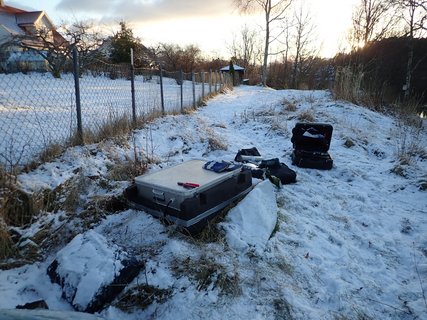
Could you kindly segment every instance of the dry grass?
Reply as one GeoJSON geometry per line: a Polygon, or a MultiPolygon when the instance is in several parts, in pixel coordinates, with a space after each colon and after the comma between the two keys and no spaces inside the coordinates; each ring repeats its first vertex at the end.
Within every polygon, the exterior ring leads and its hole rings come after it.
{"type": "Polygon", "coordinates": [[[351,147],[355,146],[355,142],[350,138],[346,138],[344,144],[345,147],[348,148],[353,148],[351,147]]]}
{"type": "Polygon", "coordinates": [[[114,305],[116,307],[125,312],[131,312],[136,309],[139,310],[144,310],[154,302],[159,303],[163,303],[169,299],[172,294],[172,290],[168,289],[163,289],[159,288],[146,284],[140,284],[131,288],[124,293],[121,297],[114,305]]]}
{"type": "Polygon", "coordinates": [[[315,120],[315,118],[312,111],[310,110],[306,110],[299,114],[298,117],[297,117],[299,121],[304,122],[314,122],[315,120]]]}
{"type": "Polygon", "coordinates": [[[242,291],[240,284],[240,277],[238,273],[228,273],[223,266],[217,263],[211,259],[205,256],[203,256],[197,259],[188,258],[184,260],[175,260],[172,265],[171,269],[175,276],[180,277],[183,273],[196,282],[196,289],[199,291],[205,291],[214,288],[218,288],[218,289],[222,295],[238,296],[241,295],[242,291]]]}
{"type": "Polygon", "coordinates": [[[42,151],[39,156],[39,161],[42,163],[48,162],[57,157],[64,151],[64,147],[57,143],[54,143],[49,146],[42,151]]]}
{"type": "Polygon", "coordinates": [[[350,101],[354,103],[360,103],[362,100],[363,94],[361,86],[364,75],[363,71],[360,67],[355,69],[348,66],[341,68],[337,70],[335,78],[333,93],[335,99],[350,101]]]}
{"type": "Polygon", "coordinates": [[[206,132],[208,136],[208,149],[209,151],[222,150],[227,150],[228,148],[228,146],[226,142],[221,139],[211,128],[206,128],[206,132]]]}
{"type": "Polygon", "coordinates": [[[143,161],[139,160],[131,159],[127,157],[125,161],[120,162],[116,163],[113,167],[111,167],[108,173],[108,178],[115,181],[128,181],[132,180],[136,176],[141,175],[145,173],[148,167],[148,161],[143,161]]]}
{"type": "Polygon", "coordinates": [[[93,143],[119,136],[125,136],[133,129],[133,125],[131,120],[125,115],[117,118],[111,121],[106,122],[93,131],[89,130],[86,130],[84,136],[84,143],[93,143]]]}
{"type": "Polygon", "coordinates": [[[82,200],[80,196],[85,193],[85,190],[87,190],[89,183],[89,178],[85,176],[81,169],[76,175],[76,176],[71,179],[66,183],[66,187],[62,188],[65,193],[65,199],[62,206],[67,212],[75,212],[77,208],[83,204],[82,200]]]}
{"type": "Polygon", "coordinates": [[[288,112],[293,112],[297,111],[297,107],[295,103],[288,103],[284,105],[284,110],[288,112]]]}
{"type": "Polygon", "coordinates": [[[12,239],[8,231],[8,228],[6,224],[3,220],[1,216],[0,219],[0,260],[5,260],[11,257],[15,252],[15,248],[13,244],[12,239]]]}
{"type": "Polygon", "coordinates": [[[219,137],[215,135],[210,135],[208,138],[208,148],[210,151],[221,150],[226,150],[228,149],[228,145],[225,142],[221,141],[219,137]]]}
{"type": "Polygon", "coordinates": [[[422,119],[418,115],[419,110],[421,110],[423,106],[422,99],[418,99],[417,97],[413,97],[406,101],[398,101],[392,105],[393,111],[399,121],[404,124],[413,127],[422,127],[422,119]]]}
{"type": "Polygon", "coordinates": [[[397,160],[400,165],[412,165],[416,158],[419,158],[423,160],[427,159],[427,150],[423,146],[423,134],[423,127],[417,125],[413,123],[408,125],[406,121],[400,118],[399,117],[398,128],[395,135],[396,143],[396,150],[395,155],[397,160]]]}

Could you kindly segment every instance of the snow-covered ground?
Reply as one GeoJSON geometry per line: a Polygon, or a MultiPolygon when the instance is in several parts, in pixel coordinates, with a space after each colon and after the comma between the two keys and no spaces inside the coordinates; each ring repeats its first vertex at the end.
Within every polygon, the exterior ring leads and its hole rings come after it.
{"type": "Polygon", "coordinates": [[[133,133],[127,143],[108,142],[69,149],[59,158],[19,177],[20,186],[28,192],[37,193],[44,189],[54,189],[73,181],[79,182],[78,202],[73,210],[62,208],[43,213],[31,227],[19,231],[30,240],[43,226],[60,236],[39,262],[0,272],[0,308],[8,309],[35,300],[44,299],[52,310],[72,311],[70,304],[61,298],[60,286],[50,283],[46,271],[56,254],[74,235],[91,229],[128,253],[145,262],[145,269],[125,290],[142,296],[141,283],[156,290],[148,303],[130,308],[121,308],[125,293],[98,315],[108,319],[427,319],[427,142],[426,123],[422,129],[411,129],[398,120],[346,102],[333,100],[327,91],[278,91],[265,88],[243,86],[209,101],[207,106],[191,114],[162,117],[133,133]],[[210,242],[185,236],[143,212],[126,208],[97,218],[87,216],[87,203],[97,203],[96,199],[118,196],[130,182],[111,179],[113,170],[135,155],[153,160],[149,170],[153,171],[195,158],[232,160],[239,149],[256,146],[265,159],[277,157],[297,172],[297,182],[276,189],[266,181],[257,185],[218,225],[217,237],[210,242]],[[301,119],[332,124],[334,129],[330,151],[335,163],[331,171],[299,168],[290,164],[292,127],[301,119]],[[87,218],[91,223],[81,223],[87,218]]]}

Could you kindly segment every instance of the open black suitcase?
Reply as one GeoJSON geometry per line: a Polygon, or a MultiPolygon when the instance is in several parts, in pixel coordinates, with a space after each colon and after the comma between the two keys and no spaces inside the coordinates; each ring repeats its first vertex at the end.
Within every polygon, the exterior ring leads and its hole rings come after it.
{"type": "Polygon", "coordinates": [[[291,140],[293,144],[292,163],[300,167],[327,170],[331,169],[333,165],[333,160],[328,152],[330,145],[332,136],[333,128],[330,124],[316,123],[297,123],[292,131],[292,136],[291,140]]]}
{"type": "Polygon", "coordinates": [[[206,161],[202,160],[192,160],[152,173],[136,177],[135,184],[125,190],[125,196],[132,207],[145,211],[156,217],[164,219],[168,222],[175,224],[191,234],[195,234],[202,230],[209,220],[215,217],[223,208],[247,194],[252,188],[252,176],[250,171],[238,169],[230,171],[217,173],[203,168],[206,161]],[[187,188],[178,184],[182,182],[192,184],[197,187],[187,188]]]}

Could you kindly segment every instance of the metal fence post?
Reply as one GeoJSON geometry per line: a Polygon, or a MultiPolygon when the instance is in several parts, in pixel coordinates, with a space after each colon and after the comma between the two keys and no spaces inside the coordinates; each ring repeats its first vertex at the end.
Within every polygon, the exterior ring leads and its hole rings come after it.
{"type": "Polygon", "coordinates": [[[218,75],[216,70],[214,74],[215,76],[215,94],[218,90],[218,75]]]}
{"type": "Polygon", "coordinates": [[[210,68],[209,75],[209,94],[213,93],[212,92],[212,71],[210,68]]]}
{"type": "Polygon", "coordinates": [[[180,70],[180,106],[181,112],[182,114],[184,110],[183,101],[183,85],[184,77],[183,72],[184,71],[180,70]]]}
{"type": "Polygon", "coordinates": [[[165,114],[164,96],[163,85],[163,71],[161,63],[159,63],[160,77],[160,84],[161,102],[161,106],[162,114],[165,114]]]}
{"type": "Polygon", "coordinates": [[[78,143],[83,143],[83,131],[82,126],[81,105],[80,95],[79,74],[79,65],[77,48],[73,46],[73,71],[74,75],[75,91],[76,104],[77,124],[77,135],[78,143]]]}
{"type": "Polygon", "coordinates": [[[191,74],[192,80],[192,86],[193,102],[193,108],[196,108],[196,101],[195,84],[195,74],[193,70],[191,74]]]}
{"type": "Polygon", "coordinates": [[[136,122],[136,112],[135,93],[135,85],[134,80],[135,76],[134,67],[134,61],[133,50],[131,47],[130,51],[131,59],[130,73],[131,71],[131,86],[132,104],[132,117],[133,123],[135,126],[136,122]]]}
{"type": "Polygon", "coordinates": [[[204,85],[205,81],[205,73],[203,72],[201,72],[201,76],[202,88],[202,100],[204,100],[205,94],[205,89],[204,85]]]}

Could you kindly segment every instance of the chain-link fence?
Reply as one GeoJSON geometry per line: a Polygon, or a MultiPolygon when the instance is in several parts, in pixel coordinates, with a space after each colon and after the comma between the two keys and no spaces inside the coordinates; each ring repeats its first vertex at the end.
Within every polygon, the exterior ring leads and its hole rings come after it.
{"type": "Polygon", "coordinates": [[[15,53],[14,70],[7,70],[6,63],[0,76],[0,165],[7,167],[22,166],[38,158],[41,153],[55,145],[68,145],[76,137],[85,139],[89,136],[95,136],[107,126],[113,125],[119,121],[134,123],[151,115],[182,112],[187,108],[193,108],[209,95],[221,89],[225,83],[224,77],[216,71],[198,73],[166,72],[158,65],[150,69],[134,68],[130,65],[113,65],[97,60],[85,65],[84,70],[80,70],[75,58],[73,71],[61,74],[61,78],[55,78],[48,72],[30,72],[32,66],[27,62],[17,60],[18,53],[15,53]]]}

